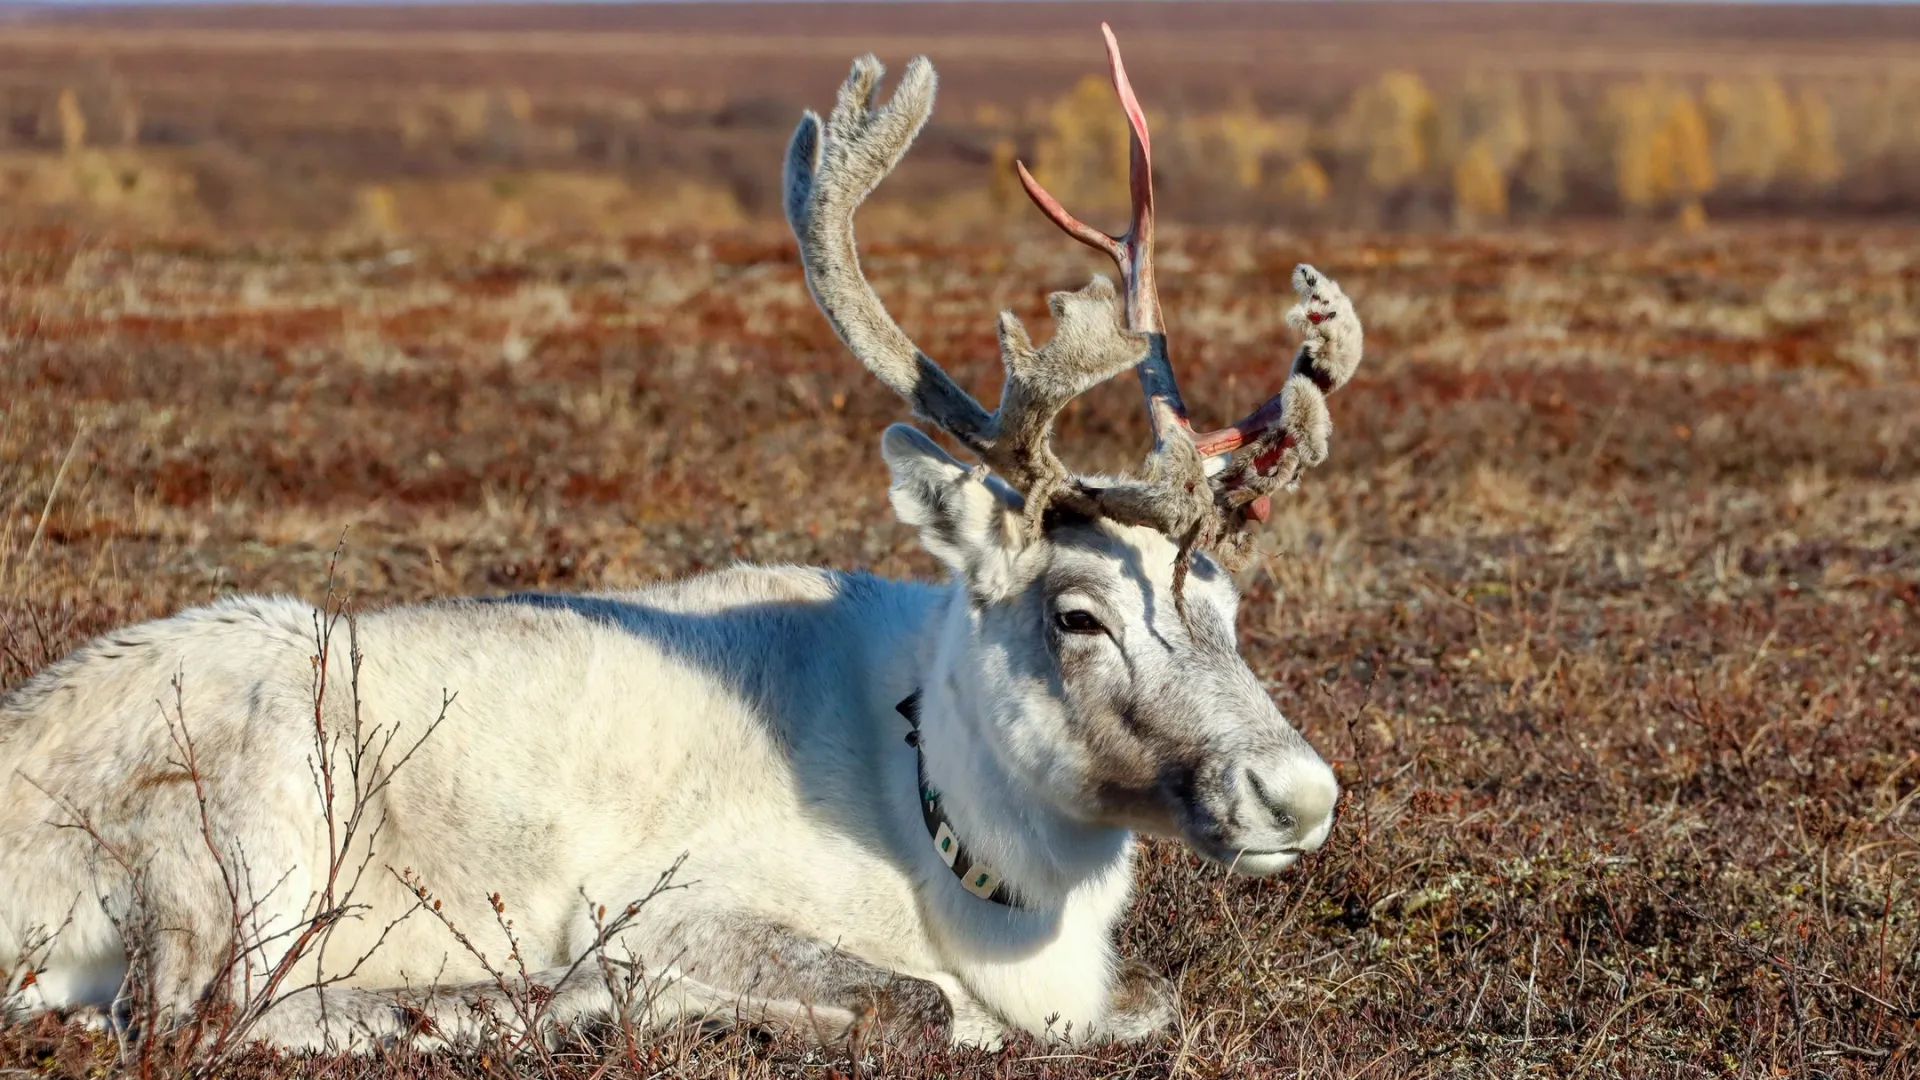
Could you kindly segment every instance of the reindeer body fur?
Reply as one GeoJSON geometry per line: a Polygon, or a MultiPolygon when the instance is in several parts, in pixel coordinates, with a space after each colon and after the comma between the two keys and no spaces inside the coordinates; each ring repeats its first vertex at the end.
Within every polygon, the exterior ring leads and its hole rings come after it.
{"type": "MultiPolygon", "coordinates": [[[[1024,837],[992,835],[997,813],[968,815],[967,841],[1013,867],[1075,866],[1076,880],[1032,872],[1027,911],[992,905],[967,894],[934,853],[919,817],[915,755],[894,705],[918,687],[957,600],[954,589],[793,568],[741,568],[640,592],[441,603],[369,614],[358,619],[360,724],[420,732],[454,692],[444,723],[378,798],[389,820],[357,898],[372,908],[344,924],[294,984],[336,975],[366,956],[348,985],[372,988],[484,982],[488,974],[435,920],[414,915],[373,948],[382,928],[417,902],[381,865],[410,869],[497,968],[512,968],[486,897],[501,894],[528,968],[565,968],[595,941],[587,900],[616,907],[644,894],[680,857],[679,884],[649,903],[619,944],[655,970],[746,989],[737,970],[708,971],[700,947],[714,933],[747,933],[762,919],[891,971],[936,982],[953,1006],[956,1039],[992,1042],[1005,1025],[1088,1034],[1103,1021],[1115,964],[1110,932],[1130,895],[1130,842],[1103,835],[1092,852],[1024,851],[1024,837]]],[[[116,924],[136,917],[130,881],[97,847],[102,839],[143,872],[163,937],[156,990],[179,1007],[201,994],[232,937],[229,903],[201,834],[200,807],[173,733],[184,727],[199,759],[210,831],[222,848],[243,853],[269,934],[306,918],[328,860],[328,837],[312,774],[317,611],[299,600],[237,598],[104,637],[0,699],[0,955],[12,955],[29,927],[65,926],[31,994],[45,1007],[106,1003],[118,987],[125,954],[116,924]],[[100,837],[56,824],[82,814],[100,837]]],[[[264,1027],[291,1046],[389,1033],[383,1009],[355,1011],[343,997],[332,1010],[358,1030],[324,1031],[315,1006],[288,1005],[264,1027]]],[[[336,644],[324,714],[330,726],[352,723],[346,654],[336,644]]],[[[927,739],[953,741],[937,708],[927,710],[927,739]]],[[[817,1020],[843,1025],[851,1016],[821,1000],[817,1020]]]]}

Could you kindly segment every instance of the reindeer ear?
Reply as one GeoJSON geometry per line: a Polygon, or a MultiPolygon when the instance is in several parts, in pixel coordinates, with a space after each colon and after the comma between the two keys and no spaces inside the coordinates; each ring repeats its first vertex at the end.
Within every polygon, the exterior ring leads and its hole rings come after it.
{"type": "Polygon", "coordinates": [[[892,476],[888,497],[900,522],[918,528],[923,546],[964,581],[977,602],[988,603],[1002,598],[1015,589],[1014,561],[1026,544],[1020,497],[983,467],[969,470],[916,428],[894,423],[883,434],[881,450],[892,476]]]}

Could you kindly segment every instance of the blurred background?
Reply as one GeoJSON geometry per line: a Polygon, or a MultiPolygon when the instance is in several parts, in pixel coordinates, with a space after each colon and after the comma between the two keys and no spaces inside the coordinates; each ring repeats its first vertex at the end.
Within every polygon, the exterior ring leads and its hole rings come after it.
{"type": "Polygon", "coordinates": [[[942,73],[942,102],[922,143],[874,205],[886,228],[983,228],[1028,212],[1010,168],[1020,158],[1071,206],[1097,212],[1124,199],[1125,132],[1104,75],[1097,24],[1113,23],[1151,117],[1165,218],[1188,225],[1339,223],[1348,227],[1479,230],[1563,220],[1637,219],[1687,231],[1712,221],[1885,217],[1920,211],[1920,6],[1563,3],[1204,3],[608,4],[362,5],[0,4],[0,222],[407,234],[733,227],[777,217],[778,154],[801,107],[826,105],[851,56],[872,49],[893,66],[924,50],[942,73]]]}

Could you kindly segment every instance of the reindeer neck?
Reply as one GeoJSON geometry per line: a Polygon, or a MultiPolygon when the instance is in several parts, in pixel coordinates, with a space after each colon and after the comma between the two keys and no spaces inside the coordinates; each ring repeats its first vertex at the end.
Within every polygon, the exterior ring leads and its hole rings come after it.
{"type": "Polygon", "coordinates": [[[1112,872],[1117,861],[1128,858],[1131,834],[1123,829],[1088,825],[1063,813],[1002,761],[993,732],[996,703],[981,700],[977,683],[965,676],[966,644],[958,635],[969,633],[965,594],[957,587],[937,616],[941,627],[914,702],[924,778],[938,796],[941,815],[971,859],[993,869],[1021,905],[1032,908],[1057,907],[1072,891],[1112,872]]]}

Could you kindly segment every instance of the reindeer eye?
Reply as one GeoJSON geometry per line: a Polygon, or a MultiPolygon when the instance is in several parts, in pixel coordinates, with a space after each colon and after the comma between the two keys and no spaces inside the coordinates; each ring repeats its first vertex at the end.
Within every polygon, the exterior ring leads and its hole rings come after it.
{"type": "Polygon", "coordinates": [[[1100,634],[1105,632],[1104,626],[1091,613],[1081,610],[1070,610],[1057,613],[1055,619],[1056,626],[1064,632],[1075,634],[1100,634]]]}

